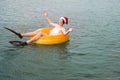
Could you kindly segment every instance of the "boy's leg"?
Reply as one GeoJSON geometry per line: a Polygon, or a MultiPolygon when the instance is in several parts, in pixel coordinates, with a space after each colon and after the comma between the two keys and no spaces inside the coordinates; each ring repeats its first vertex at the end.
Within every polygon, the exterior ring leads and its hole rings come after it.
{"type": "MultiPolygon", "coordinates": [[[[38,39],[42,36],[47,36],[47,34],[42,32],[38,32],[35,36],[34,34],[34,37],[31,39],[25,42],[27,42],[27,44],[29,44],[38,39]]],[[[31,33],[28,33],[28,36],[30,34],[31,36],[31,33]]]]}
{"type": "Polygon", "coordinates": [[[25,42],[21,41],[9,41],[12,45],[17,46],[24,46],[29,44],[38,39],[42,36],[48,36],[46,33],[40,32],[38,33],[31,39],[25,42]]]}
{"type": "Polygon", "coordinates": [[[41,31],[36,30],[36,31],[24,33],[21,34],[22,37],[29,37],[34,36],[41,31]]]}

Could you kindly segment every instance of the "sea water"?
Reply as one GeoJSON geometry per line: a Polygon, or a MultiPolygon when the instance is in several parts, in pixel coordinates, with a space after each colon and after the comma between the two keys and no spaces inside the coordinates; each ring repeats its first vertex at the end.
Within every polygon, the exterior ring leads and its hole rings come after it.
{"type": "MultiPolygon", "coordinates": [[[[120,80],[120,8],[120,0],[2,0],[0,3],[0,80],[120,80]],[[16,47],[9,44],[9,41],[14,40],[21,40],[17,36],[3,28],[6,27],[13,29],[18,32],[22,33],[36,30],[37,29],[50,26],[47,21],[43,15],[43,10],[47,10],[49,15],[53,22],[57,23],[60,17],[65,15],[69,17],[69,25],[65,26],[66,30],[71,27],[74,28],[74,31],[70,33],[70,41],[64,44],[59,45],[55,45],[49,46],[32,44],[24,47],[16,47]]],[[[23,38],[22,41],[28,40],[30,38],[23,38]]]]}

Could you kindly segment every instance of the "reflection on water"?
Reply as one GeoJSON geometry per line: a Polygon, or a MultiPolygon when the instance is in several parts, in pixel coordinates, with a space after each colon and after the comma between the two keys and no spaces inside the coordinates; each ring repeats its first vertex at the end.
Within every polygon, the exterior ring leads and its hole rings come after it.
{"type": "Polygon", "coordinates": [[[64,43],[66,44],[54,45],[49,46],[45,45],[35,45],[31,46],[33,50],[34,50],[39,51],[36,53],[43,53],[40,55],[42,55],[46,54],[44,55],[49,57],[49,55],[53,55],[55,58],[55,55],[59,55],[60,58],[60,55],[62,59],[63,58],[67,57],[68,53],[67,50],[68,52],[67,47],[69,43],[69,42],[64,43]],[[37,49],[38,50],[36,50],[36,49],[37,49]]]}
{"type": "MultiPolygon", "coordinates": [[[[0,80],[119,80],[120,70],[120,47],[119,43],[120,39],[120,9],[119,0],[63,0],[65,1],[59,0],[1,0],[0,3],[0,80]],[[65,15],[69,17],[69,25],[64,28],[74,27],[74,31],[70,35],[70,41],[64,44],[60,45],[44,46],[46,45],[37,45],[33,44],[28,46],[22,47],[15,47],[8,43],[11,40],[21,40],[15,35],[2,27],[7,27],[15,30],[21,33],[24,32],[32,31],[45,26],[50,26],[43,15],[43,10],[48,10],[50,18],[56,23],[61,16],[65,15]]],[[[29,38],[24,38],[23,41],[29,38]]]]}

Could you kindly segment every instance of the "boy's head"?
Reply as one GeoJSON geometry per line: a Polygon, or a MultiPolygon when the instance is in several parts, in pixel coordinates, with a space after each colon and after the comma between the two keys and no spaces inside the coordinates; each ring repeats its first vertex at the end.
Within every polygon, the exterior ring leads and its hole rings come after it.
{"type": "Polygon", "coordinates": [[[67,24],[68,26],[68,17],[64,16],[60,18],[59,23],[60,24],[67,24]]]}

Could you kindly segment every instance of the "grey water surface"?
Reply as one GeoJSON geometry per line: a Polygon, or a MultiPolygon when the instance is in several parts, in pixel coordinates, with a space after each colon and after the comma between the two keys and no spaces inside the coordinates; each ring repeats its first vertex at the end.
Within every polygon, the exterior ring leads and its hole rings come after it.
{"type": "MultiPolygon", "coordinates": [[[[0,80],[120,80],[120,0],[1,0],[0,3],[0,80]],[[64,44],[58,45],[47,46],[43,45],[38,45],[34,44],[23,47],[15,47],[8,43],[11,40],[20,40],[17,36],[3,28],[4,27],[12,28],[13,29],[20,33],[32,31],[43,27],[50,26],[43,15],[43,10],[48,10],[49,16],[54,22],[58,22],[59,18],[64,15],[69,17],[69,25],[65,26],[67,30],[70,27],[74,28],[74,31],[70,35],[70,41],[64,44]]],[[[29,38],[25,38],[21,40],[23,41],[27,40],[29,38]]]]}

